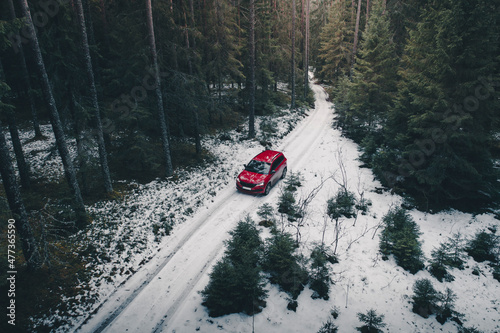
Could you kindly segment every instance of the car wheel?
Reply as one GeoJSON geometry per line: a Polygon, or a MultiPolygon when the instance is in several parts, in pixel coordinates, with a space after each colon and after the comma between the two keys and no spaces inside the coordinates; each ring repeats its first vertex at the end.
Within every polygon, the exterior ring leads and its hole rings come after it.
{"type": "Polygon", "coordinates": [[[287,168],[285,167],[282,173],[281,178],[281,179],[285,178],[287,172],[287,168]]]}
{"type": "Polygon", "coordinates": [[[266,197],[269,193],[271,188],[270,183],[268,183],[265,189],[264,194],[266,197]]]}

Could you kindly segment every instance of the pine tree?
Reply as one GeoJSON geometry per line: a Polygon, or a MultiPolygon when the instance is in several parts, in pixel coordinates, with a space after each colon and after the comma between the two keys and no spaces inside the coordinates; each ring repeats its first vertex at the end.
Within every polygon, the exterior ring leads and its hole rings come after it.
{"type": "Polygon", "coordinates": [[[256,82],[255,73],[256,69],[256,65],[255,60],[256,54],[255,33],[256,17],[255,0],[250,0],[249,13],[248,43],[249,61],[249,66],[248,70],[249,74],[248,78],[249,100],[249,122],[248,137],[251,138],[255,137],[255,104],[256,82]]]}
{"type": "Polygon", "coordinates": [[[235,229],[230,232],[231,239],[225,243],[227,247],[223,259],[216,264],[210,276],[210,280],[207,286],[201,293],[203,297],[203,305],[207,307],[210,316],[215,317],[231,313],[244,312],[248,314],[252,314],[260,312],[265,305],[265,300],[267,293],[264,288],[263,278],[260,263],[262,257],[263,245],[260,239],[259,232],[251,219],[247,216],[246,220],[239,222],[235,229]]]}
{"type": "MultiPolygon", "coordinates": [[[[11,163],[10,156],[4,135],[2,129],[1,131],[2,125],[0,121],[0,172],[10,210],[12,211],[15,222],[14,224],[21,241],[23,254],[27,263],[29,269],[38,269],[42,265],[37,243],[30,225],[25,207],[21,197],[14,170],[11,163]]],[[[2,83],[0,80],[0,97],[2,97],[2,83]]],[[[0,99],[0,107],[4,107],[2,102],[0,99]]]]}
{"type": "Polygon", "coordinates": [[[325,300],[329,300],[329,294],[330,286],[333,281],[330,275],[331,273],[331,268],[328,264],[333,264],[338,262],[338,261],[334,254],[330,253],[329,249],[323,244],[320,244],[315,247],[312,252],[310,257],[311,259],[310,287],[314,292],[311,297],[314,298],[321,298],[325,300]]]}
{"type": "MultiPolygon", "coordinates": [[[[38,116],[30,80],[25,56],[23,46],[20,39],[16,39],[14,47],[14,50],[17,50],[19,62],[21,66],[21,75],[28,99],[30,107],[32,118],[33,126],[36,138],[42,138],[38,116]]],[[[16,15],[14,5],[12,0],[8,0],[7,2],[9,14],[11,20],[15,20],[17,16],[16,15]]]]}
{"type": "Polygon", "coordinates": [[[111,193],[113,190],[109,168],[108,163],[108,156],[105,145],[102,125],[100,108],[98,100],[94,71],[91,58],[89,45],[86,25],[83,8],[81,0],[75,0],[75,7],[82,40],[81,45],[90,91],[96,127],[96,133],[98,146],[98,150],[104,186],[107,193],[111,193]]]}
{"type": "Polygon", "coordinates": [[[69,152],[67,145],[66,138],[59,115],[54,97],[45,66],[35,30],[28,5],[27,0],[20,0],[22,12],[22,16],[26,19],[26,27],[29,34],[31,44],[35,57],[36,66],[39,72],[43,94],[46,100],[49,110],[50,118],[53,130],[55,135],[57,147],[62,160],[67,181],[73,195],[74,201],[74,206],[76,214],[77,226],[82,227],[87,224],[87,219],[85,207],[77,180],[75,170],[69,152]]]}
{"type": "Polygon", "coordinates": [[[148,26],[148,38],[151,55],[151,61],[154,77],[155,84],[154,87],[157,104],[157,111],[162,142],[163,151],[163,155],[165,163],[165,176],[170,178],[173,174],[173,169],[171,155],[170,141],[168,135],[167,126],[165,116],[161,86],[160,74],[158,62],[158,57],[156,47],[151,0],[146,0],[147,28],[148,26]]]}
{"type": "Polygon", "coordinates": [[[479,262],[488,261],[495,263],[500,260],[500,237],[483,229],[482,231],[477,232],[474,238],[468,241],[465,250],[469,255],[473,257],[475,261],[479,262]]]}
{"type": "Polygon", "coordinates": [[[306,271],[301,265],[298,256],[294,254],[297,246],[291,235],[286,233],[279,233],[272,236],[272,238],[267,242],[263,265],[264,270],[270,274],[270,282],[279,285],[282,290],[290,294],[293,300],[297,298],[307,282],[308,278],[308,275],[306,271]]]}
{"type": "Polygon", "coordinates": [[[424,267],[423,260],[423,254],[420,243],[418,239],[420,234],[418,226],[409,214],[402,208],[398,207],[390,210],[383,218],[383,222],[385,227],[380,236],[380,250],[383,255],[387,256],[393,254],[398,264],[403,268],[413,274],[424,267]]]}
{"type": "Polygon", "coordinates": [[[328,23],[322,28],[320,37],[321,45],[319,53],[318,73],[319,78],[326,81],[334,82],[340,77],[349,73],[352,61],[353,39],[353,23],[350,19],[350,9],[346,1],[336,0],[328,12],[328,23]]]}
{"type": "Polygon", "coordinates": [[[354,139],[358,140],[368,134],[374,135],[378,128],[383,128],[387,113],[392,103],[396,90],[398,60],[390,28],[389,16],[382,14],[383,10],[380,0],[373,4],[372,14],[366,28],[361,41],[359,53],[356,57],[356,62],[353,70],[352,81],[349,85],[349,94],[345,97],[350,109],[345,117],[343,129],[351,132],[354,139]]]}
{"type": "Polygon", "coordinates": [[[414,284],[413,289],[414,295],[412,296],[413,306],[413,312],[416,313],[425,318],[434,313],[436,308],[439,297],[439,293],[435,290],[430,280],[426,279],[418,279],[414,284]]]}
{"type": "Polygon", "coordinates": [[[497,176],[492,164],[489,143],[493,134],[491,126],[499,121],[493,110],[499,105],[490,86],[485,86],[481,79],[499,70],[498,56],[499,44],[496,38],[499,30],[498,17],[498,4],[481,0],[472,2],[447,0],[430,4],[423,9],[421,20],[411,32],[402,61],[401,78],[396,105],[389,115],[386,129],[386,141],[401,156],[397,174],[404,179],[400,182],[416,197],[423,208],[452,204],[467,205],[493,199],[497,190],[497,176]]]}
{"type": "Polygon", "coordinates": [[[378,333],[383,332],[382,329],[387,324],[383,323],[384,315],[378,315],[374,309],[370,309],[366,314],[361,313],[357,313],[358,318],[364,325],[355,329],[358,331],[364,333],[378,333]]]}

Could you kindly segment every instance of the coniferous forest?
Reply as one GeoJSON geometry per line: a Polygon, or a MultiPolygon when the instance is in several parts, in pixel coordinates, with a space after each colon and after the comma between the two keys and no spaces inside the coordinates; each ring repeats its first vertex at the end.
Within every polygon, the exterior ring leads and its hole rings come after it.
{"type": "MultiPolygon", "coordinates": [[[[180,171],[217,162],[202,138],[218,134],[221,140],[231,140],[223,133],[235,129],[242,134],[240,140],[256,140],[259,130],[276,131],[274,122],[256,124],[256,116],[280,118],[284,110],[298,112],[314,106],[309,73],[326,88],[335,110],[334,127],[359,145],[363,166],[371,169],[386,190],[404,196],[413,206],[428,212],[451,208],[477,212],[496,207],[500,201],[500,4],[497,0],[158,0],[2,0],[0,7],[0,168],[3,186],[0,190],[0,227],[4,236],[10,231],[9,219],[14,219],[19,244],[16,259],[25,267],[21,283],[32,285],[38,276],[40,289],[60,284],[69,289],[88,277],[78,255],[87,256],[93,249],[72,244],[72,236],[84,231],[96,218],[87,206],[102,201],[120,199],[135,183],[143,184],[159,179],[176,183],[180,177],[180,171]],[[36,174],[23,150],[22,133],[29,133],[29,142],[48,140],[42,129],[49,128],[56,141],[48,154],[57,155],[63,165],[63,176],[55,179],[36,174]],[[42,218],[52,226],[47,230],[42,218]]],[[[47,300],[40,306],[31,306],[25,316],[39,316],[57,305],[59,296],[48,297],[43,291],[25,290],[47,300]]],[[[7,259],[2,258],[2,275],[7,271],[7,259]]],[[[7,236],[1,238],[2,251],[7,248],[7,236]]],[[[167,236],[172,225],[162,225],[167,236]]]]}

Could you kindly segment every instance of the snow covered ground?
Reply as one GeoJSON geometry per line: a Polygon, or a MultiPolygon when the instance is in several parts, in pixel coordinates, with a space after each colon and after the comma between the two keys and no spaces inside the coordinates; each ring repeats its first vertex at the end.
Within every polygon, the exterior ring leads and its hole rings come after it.
{"type": "MultiPolygon", "coordinates": [[[[323,89],[315,84],[316,107],[292,132],[272,148],[283,151],[288,158],[289,171],[301,173],[304,185],[299,189],[299,197],[306,195],[322,182],[323,186],[308,208],[307,222],[301,231],[301,252],[307,256],[315,242],[321,241],[327,200],[337,192],[342,178],[339,169],[339,160],[346,167],[348,188],[355,193],[362,194],[373,203],[368,214],[359,216],[354,226],[354,219],[343,221],[343,231],[338,250],[339,263],[333,266],[335,284],[331,288],[329,301],[313,300],[307,287],[298,298],[297,312],[286,310],[288,296],[273,285],[266,286],[269,292],[266,309],[253,317],[242,314],[234,314],[211,319],[201,304],[200,291],[207,285],[209,272],[224,251],[223,240],[228,238],[228,232],[248,214],[256,221],[260,220],[255,213],[260,204],[269,203],[276,207],[282,184],[278,184],[267,197],[255,197],[237,193],[234,187],[234,177],[243,164],[262,149],[256,141],[230,146],[214,145],[214,154],[224,156],[222,171],[231,176],[217,179],[218,171],[204,176],[214,181],[211,186],[196,173],[192,182],[202,182],[208,188],[216,188],[217,195],[194,208],[195,213],[176,226],[171,236],[163,237],[157,253],[142,253],[151,260],[114,290],[108,290],[100,307],[82,326],[76,325],[78,332],[102,331],[107,332],[253,332],[281,332],[316,332],[329,317],[331,309],[337,309],[340,315],[334,322],[342,332],[352,332],[360,323],[355,314],[373,309],[385,316],[386,330],[390,332],[457,332],[456,324],[449,322],[441,325],[432,317],[425,319],[411,312],[410,298],[414,281],[423,277],[431,279],[436,289],[442,291],[449,286],[458,296],[455,309],[464,315],[465,326],[477,328],[484,332],[500,332],[500,283],[493,279],[488,266],[469,260],[465,271],[452,270],[455,281],[441,284],[424,270],[412,275],[397,266],[393,259],[383,262],[378,250],[380,220],[390,208],[401,204],[403,198],[388,193],[376,194],[375,189],[381,185],[374,179],[370,170],[360,168],[357,146],[331,127],[333,112],[323,89]],[[479,268],[481,274],[477,276],[471,273],[473,268],[479,268]]],[[[491,215],[474,216],[457,211],[428,214],[414,210],[410,213],[421,228],[424,254],[428,257],[433,249],[457,232],[470,236],[489,226],[499,226],[499,222],[491,215]]],[[[164,193],[164,182],[155,182],[146,186],[151,195],[166,200],[177,192],[164,193]]],[[[142,215],[145,228],[164,207],[160,204],[149,207],[152,215],[142,215]]],[[[333,243],[333,225],[328,225],[326,231],[326,244],[333,243]]],[[[196,201],[196,190],[185,199],[191,202],[196,201]]],[[[269,232],[262,227],[262,237],[269,236],[269,232]]],[[[116,238],[124,237],[123,231],[117,230],[116,238]]],[[[185,192],[189,188],[178,188],[185,192]]]]}
{"type": "MultiPolygon", "coordinates": [[[[302,332],[316,332],[330,317],[330,311],[335,308],[340,314],[334,322],[341,332],[353,332],[360,323],[355,314],[373,309],[384,316],[387,332],[457,332],[456,324],[448,322],[441,326],[432,315],[427,320],[411,312],[412,285],[419,278],[430,278],[438,292],[450,287],[458,296],[455,310],[464,314],[465,327],[475,327],[484,332],[500,332],[500,283],[492,278],[491,269],[484,263],[477,263],[469,259],[464,270],[450,270],[456,279],[452,282],[440,283],[425,270],[412,275],[397,266],[394,260],[382,261],[378,248],[381,219],[389,209],[402,203],[402,197],[374,190],[380,186],[369,169],[360,168],[357,145],[332,128],[333,112],[324,90],[315,84],[316,105],[298,125],[293,119],[298,115],[284,114],[285,121],[279,123],[280,133],[287,133],[289,128],[294,128],[292,132],[275,142],[271,148],[283,151],[288,160],[289,172],[300,173],[304,180],[297,197],[306,196],[323,181],[323,186],[309,206],[305,225],[301,230],[301,251],[307,258],[315,243],[321,240],[325,221],[326,201],[337,193],[341,179],[340,164],[345,166],[348,189],[372,201],[369,214],[342,221],[342,234],[337,252],[339,263],[333,266],[334,280],[328,301],[311,299],[312,291],[306,288],[299,297],[297,312],[287,310],[288,296],[268,283],[267,307],[254,317],[239,313],[211,319],[201,304],[200,291],[207,285],[209,272],[225,250],[223,241],[228,238],[228,232],[249,213],[253,220],[259,221],[256,211],[264,202],[276,207],[283,182],[278,183],[267,197],[257,197],[236,193],[234,179],[244,164],[264,148],[256,141],[240,141],[237,132],[229,133],[233,140],[221,141],[219,136],[205,139],[204,143],[219,159],[218,163],[182,172],[176,182],[157,180],[145,185],[136,184],[135,190],[121,199],[98,203],[88,208],[95,221],[88,231],[74,238],[84,246],[92,245],[92,254],[87,258],[93,277],[89,285],[82,287],[87,293],[73,307],[73,319],[58,331],[91,332],[302,332]],[[174,225],[170,235],[162,231],[165,224],[174,225]],[[472,275],[472,269],[479,269],[480,275],[472,275]]],[[[411,214],[420,227],[424,253],[428,259],[432,250],[457,232],[470,237],[480,230],[493,226],[500,230],[500,222],[488,214],[474,216],[456,210],[431,214],[413,210],[411,214]]],[[[326,245],[334,242],[333,225],[328,224],[325,233],[326,245]]],[[[57,314],[51,314],[38,322],[50,323],[57,314]]],[[[263,238],[270,236],[268,229],[260,226],[263,238]]],[[[296,229],[288,228],[293,235],[296,229]]]]}

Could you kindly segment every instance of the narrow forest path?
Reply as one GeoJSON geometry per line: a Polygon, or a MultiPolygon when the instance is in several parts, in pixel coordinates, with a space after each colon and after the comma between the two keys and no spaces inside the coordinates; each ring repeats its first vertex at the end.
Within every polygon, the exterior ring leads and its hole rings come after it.
{"type": "MultiPolygon", "coordinates": [[[[165,247],[147,264],[107,299],[93,316],[79,328],[77,332],[159,332],[170,324],[184,300],[188,298],[194,287],[203,276],[207,276],[216,259],[223,253],[224,240],[228,238],[228,232],[249,213],[254,211],[265,202],[273,203],[277,201],[280,191],[275,187],[267,197],[256,197],[238,193],[233,183],[218,194],[213,203],[184,224],[171,238],[169,245],[165,247]]],[[[310,113],[282,142],[276,149],[283,151],[288,160],[289,171],[296,172],[308,163],[315,146],[327,130],[331,132],[332,115],[331,104],[326,101],[328,94],[318,85],[312,85],[316,99],[315,107],[310,113]]]]}

